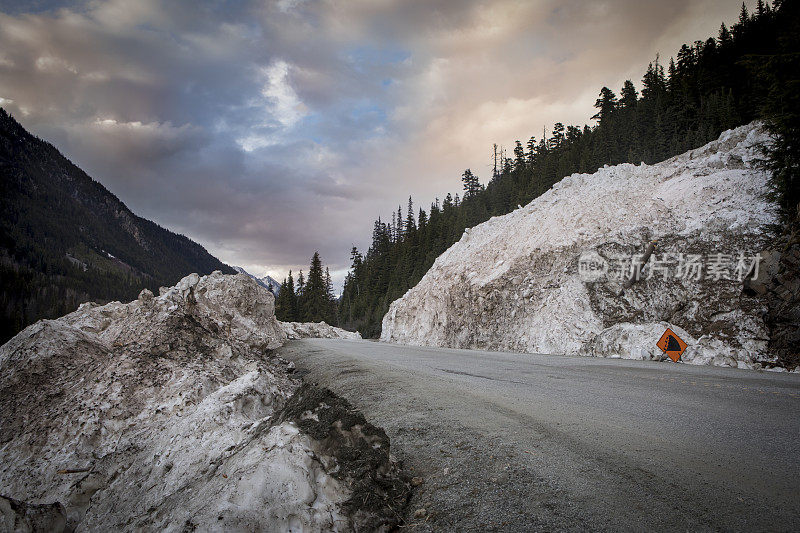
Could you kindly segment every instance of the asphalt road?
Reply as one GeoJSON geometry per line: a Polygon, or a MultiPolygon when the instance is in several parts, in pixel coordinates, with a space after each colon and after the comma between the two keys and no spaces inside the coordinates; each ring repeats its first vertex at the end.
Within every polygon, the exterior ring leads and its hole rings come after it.
{"type": "Polygon", "coordinates": [[[288,343],[280,355],[295,362],[307,380],[324,385],[350,400],[372,422],[383,427],[391,439],[394,455],[425,482],[416,489],[407,513],[409,531],[693,530],[800,531],[800,375],[792,375],[666,363],[412,347],[365,341],[310,339],[288,343]]]}

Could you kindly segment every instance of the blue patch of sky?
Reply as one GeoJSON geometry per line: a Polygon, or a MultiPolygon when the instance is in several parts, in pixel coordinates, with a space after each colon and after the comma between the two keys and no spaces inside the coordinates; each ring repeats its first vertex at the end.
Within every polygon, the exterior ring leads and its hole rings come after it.
{"type": "Polygon", "coordinates": [[[385,109],[379,105],[368,101],[366,102],[358,102],[351,110],[351,116],[355,121],[370,120],[379,123],[384,123],[388,117],[385,109]]]}
{"type": "Polygon", "coordinates": [[[0,12],[11,15],[17,15],[25,13],[40,13],[52,11],[67,7],[72,7],[83,4],[83,2],[68,1],[60,0],[30,0],[26,1],[14,0],[0,0],[0,12]]]}
{"type": "Polygon", "coordinates": [[[346,49],[343,53],[344,57],[352,64],[357,71],[363,72],[368,68],[385,65],[390,66],[399,64],[411,57],[411,53],[407,50],[397,47],[387,47],[379,48],[367,46],[356,46],[346,49]]]}
{"type": "Polygon", "coordinates": [[[294,128],[291,138],[297,138],[307,139],[321,145],[334,146],[345,144],[357,139],[369,138],[374,135],[376,130],[386,125],[388,121],[388,113],[384,106],[371,100],[352,100],[342,103],[334,109],[330,109],[323,113],[311,113],[303,118],[294,128]]]}

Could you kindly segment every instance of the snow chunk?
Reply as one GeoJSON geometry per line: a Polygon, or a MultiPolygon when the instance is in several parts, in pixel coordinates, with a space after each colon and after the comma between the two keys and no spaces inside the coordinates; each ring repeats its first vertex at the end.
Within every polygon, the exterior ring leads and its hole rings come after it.
{"type": "Polygon", "coordinates": [[[328,338],[358,340],[362,338],[359,332],[352,332],[329,325],[323,321],[318,323],[284,322],[280,322],[280,326],[289,339],[314,338],[328,338]]]}
{"type": "Polygon", "coordinates": [[[649,241],[658,239],[656,254],[736,254],[740,252],[753,256],[763,248],[766,225],[776,220],[776,208],[763,198],[768,175],[757,166],[763,144],[770,139],[758,123],[724,132],[717,141],[655,165],[620,165],[604,167],[593,174],[568,175],[533,202],[504,216],[495,217],[467,231],[461,239],[442,254],[418,284],[391,305],[383,320],[382,340],[409,344],[648,359],[663,358],[655,344],[667,326],[682,334],[689,347],[683,358],[685,362],[750,368],[767,358],[762,304],[741,294],[741,283],[733,280],[666,278],[643,279],[618,297],[622,284],[604,280],[591,282],[580,279],[577,269],[578,258],[586,251],[603,256],[641,254],[649,241]]]}
{"type": "MultiPolygon", "coordinates": [[[[171,531],[332,531],[361,528],[360,523],[383,520],[358,504],[346,512],[354,481],[340,474],[345,466],[330,438],[316,438],[301,427],[314,421],[316,433],[335,430],[337,421],[301,420],[286,416],[285,409],[304,385],[269,353],[286,340],[286,332],[274,315],[274,297],[246,275],[227,276],[217,272],[207,276],[189,275],[156,297],[146,289],[132,303],[86,304],[58,320],[43,320],[26,328],[0,348],[0,484],[3,495],[34,505],[57,502],[63,506],[68,528],[95,531],[144,530],[171,531]]],[[[386,434],[361,419],[357,423],[373,432],[361,438],[360,446],[367,446],[376,433],[385,440],[386,454],[374,460],[383,474],[392,471],[386,434]]],[[[360,479],[362,492],[380,490],[360,479]]],[[[316,404],[307,400],[302,409],[313,410],[316,404]]],[[[354,411],[338,410],[353,419],[354,411]]],[[[348,450],[360,442],[352,438],[348,450]]],[[[396,492],[404,497],[402,482],[396,492]]]]}

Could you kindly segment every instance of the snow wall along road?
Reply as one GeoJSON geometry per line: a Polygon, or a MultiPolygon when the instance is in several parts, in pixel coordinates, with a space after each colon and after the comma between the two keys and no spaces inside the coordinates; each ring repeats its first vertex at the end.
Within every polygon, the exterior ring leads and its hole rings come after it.
{"type": "Polygon", "coordinates": [[[294,335],[342,336],[341,330],[318,324],[283,325],[274,318],[274,296],[246,274],[224,275],[218,271],[207,276],[189,275],[157,296],[145,288],[133,303],[82,304],[78,310],[58,319],[33,323],[0,348],[0,531],[302,531],[307,533],[390,530],[396,527],[410,487],[391,456],[388,437],[342,399],[325,390],[303,383],[289,363],[272,352],[286,341],[288,327],[294,335]]]}
{"type": "Polygon", "coordinates": [[[683,355],[684,362],[754,368],[769,360],[763,302],[743,294],[741,277],[745,277],[766,241],[765,227],[776,220],[775,208],[763,196],[767,188],[767,174],[759,169],[760,147],[770,139],[757,123],[724,132],[718,140],[653,166],[627,164],[605,167],[592,174],[574,174],[553,185],[552,189],[526,206],[465,231],[461,239],[441,255],[419,283],[391,305],[383,321],[382,340],[407,344],[644,359],[664,358],[655,342],[669,326],[690,345],[683,355]],[[638,282],[624,291],[625,280],[652,240],[657,240],[656,247],[638,282]]]}

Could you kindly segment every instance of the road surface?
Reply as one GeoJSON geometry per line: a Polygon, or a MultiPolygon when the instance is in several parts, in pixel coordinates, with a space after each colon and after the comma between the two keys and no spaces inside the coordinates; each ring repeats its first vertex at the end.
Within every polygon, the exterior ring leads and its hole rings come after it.
{"type": "Polygon", "coordinates": [[[792,375],[666,363],[412,347],[366,341],[309,339],[287,343],[279,355],[295,362],[307,380],[326,386],[350,400],[372,422],[384,428],[391,439],[393,454],[425,482],[417,488],[408,509],[408,531],[694,530],[800,530],[800,375],[792,375]]]}

